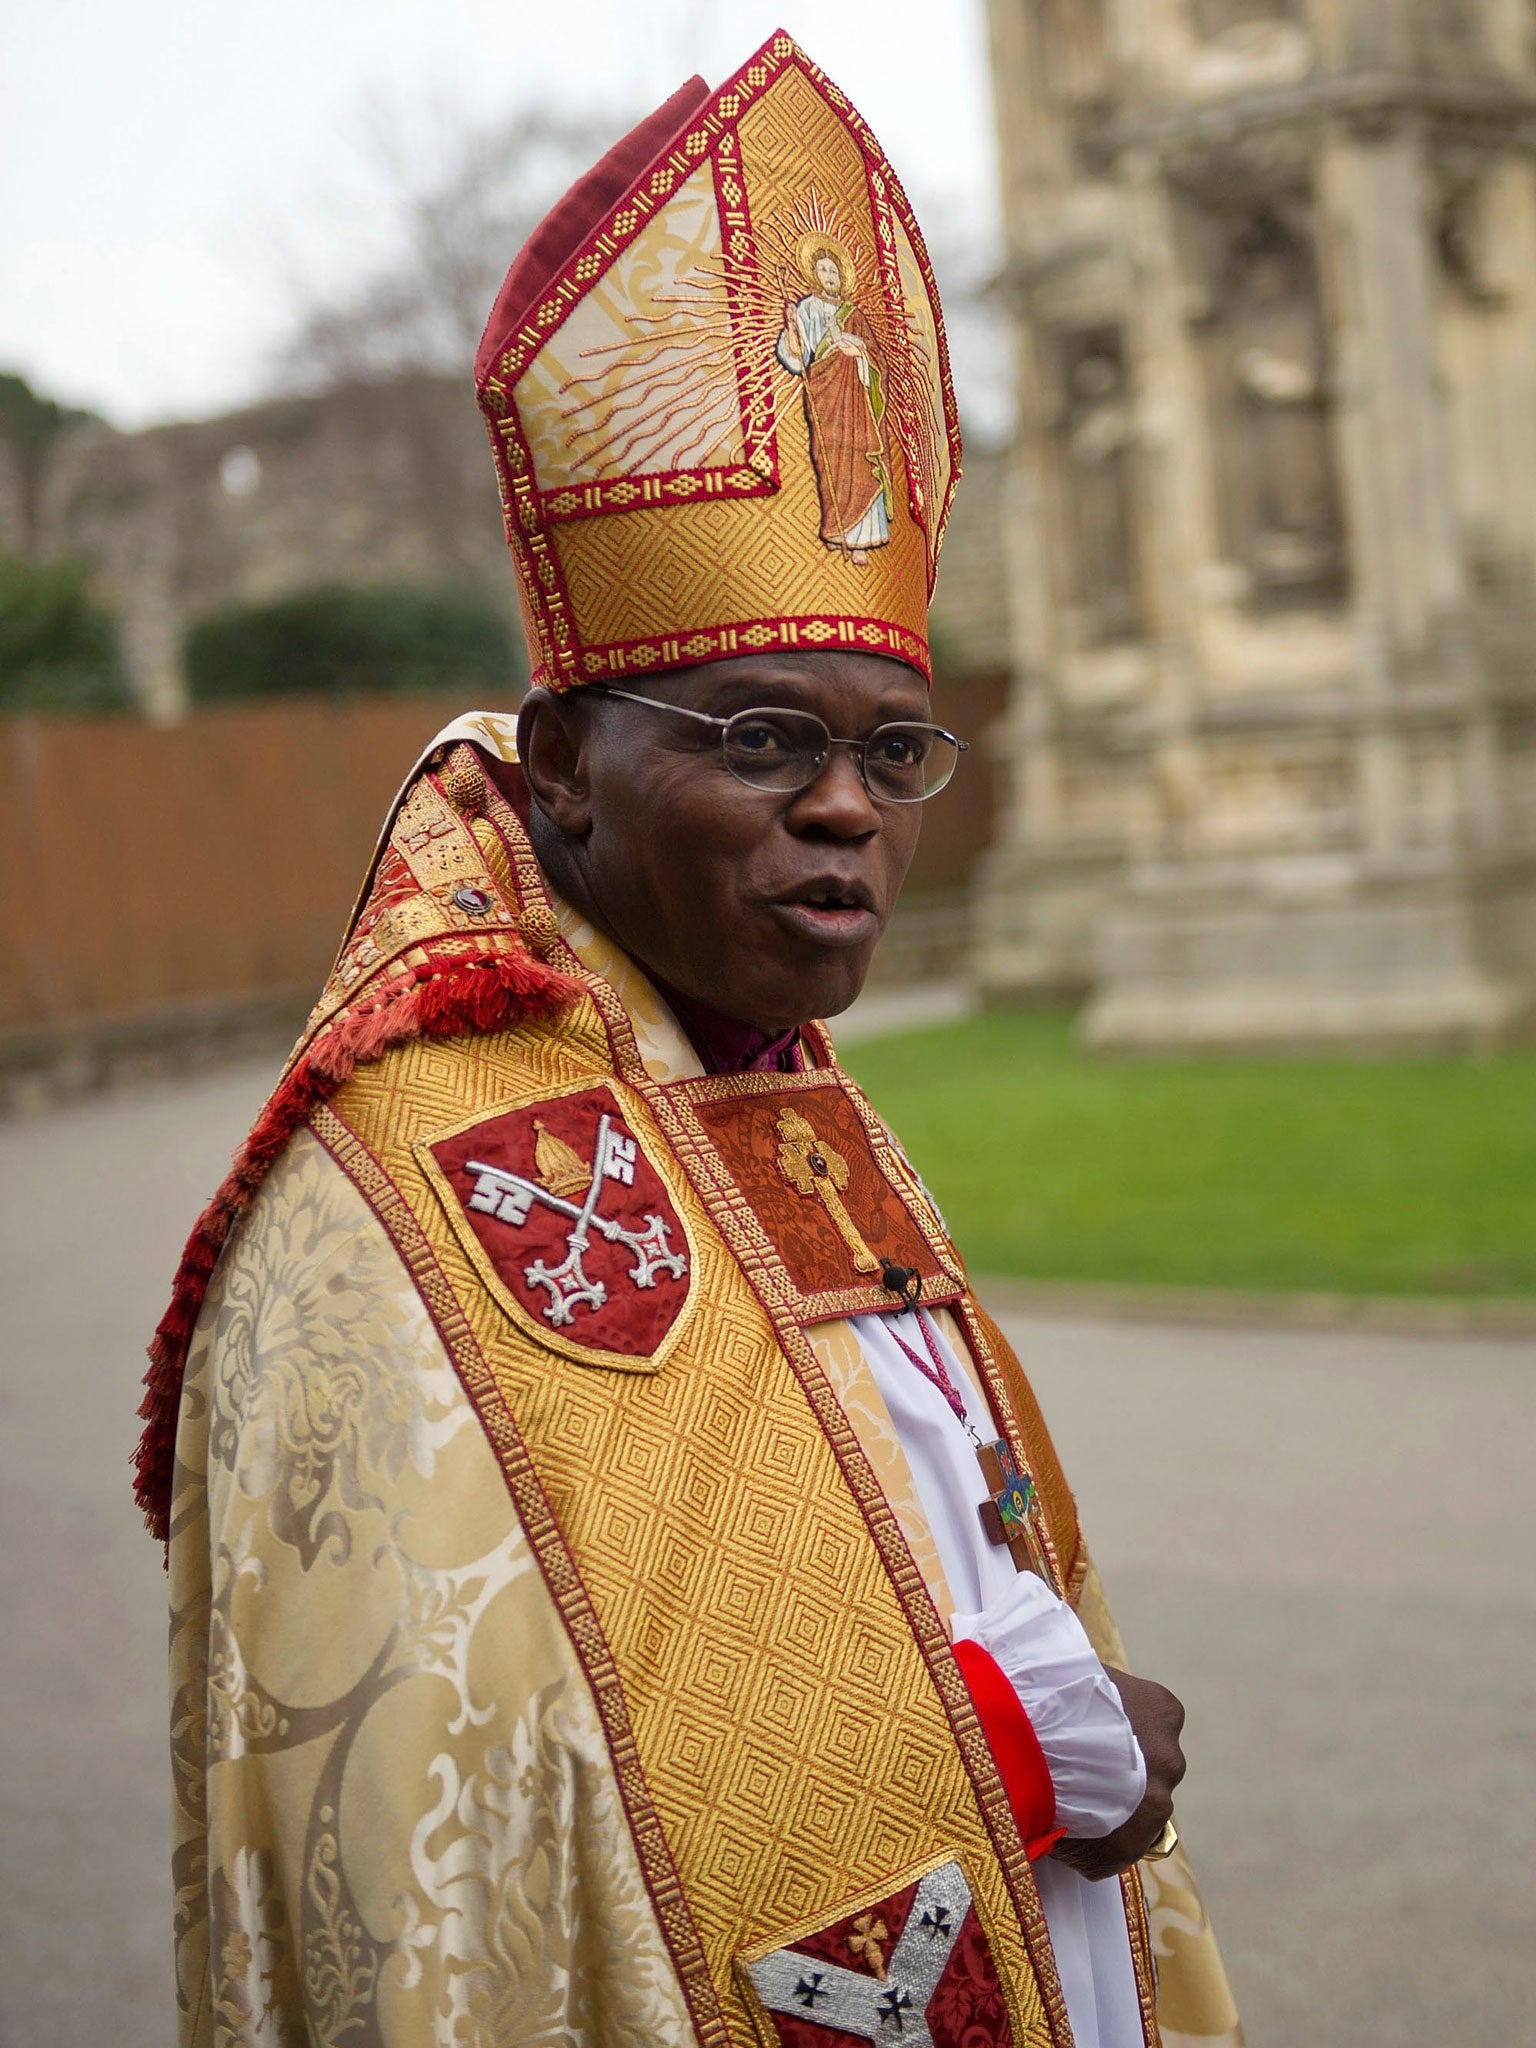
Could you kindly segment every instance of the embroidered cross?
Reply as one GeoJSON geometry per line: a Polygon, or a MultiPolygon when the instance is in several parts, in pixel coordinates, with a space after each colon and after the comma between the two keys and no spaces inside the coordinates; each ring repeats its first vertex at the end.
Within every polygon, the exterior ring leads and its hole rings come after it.
{"type": "Polygon", "coordinates": [[[881,2030],[892,2026],[897,2034],[905,2033],[905,2025],[902,2015],[911,2008],[913,2002],[909,1993],[894,1985],[877,2002],[877,2010],[881,2015],[881,2030]]]}
{"type": "Polygon", "coordinates": [[[784,1106],[777,1118],[779,1171],[804,1199],[819,1199],[850,1252],[855,1271],[868,1275],[880,1271],[881,1263],[860,1234],[841,1198],[851,1172],[845,1156],[820,1141],[812,1125],[792,1107],[784,1106]]]}
{"type": "Polygon", "coordinates": [[[883,1981],[887,1977],[882,1944],[888,1940],[888,1931],[884,1922],[871,1913],[865,1913],[855,1919],[852,1930],[847,1938],[847,1947],[856,1958],[861,1956],[869,1964],[877,1978],[883,1981]]]}
{"type": "MultiPolygon", "coordinates": [[[[848,1946],[873,1939],[890,1946],[878,1977],[782,1947],[749,1964],[753,1987],[769,2012],[791,2015],[812,2026],[873,2044],[901,2042],[903,2048],[936,2048],[931,2008],[972,1911],[972,1893],[960,1863],[952,1860],[928,1872],[919,1882],[899,1939],[891,1946],[887,1928],[877,1909],[862,1913],[853,1921],[848,1946]]],[[[947,2025],[939,2030],[942,2042],[953,2038],[947,2025]]],[[[990,1970],[990,1958],[983,1949],[982,1960],[990,1970]]]]}
{"type": "Polygon", "coordinates": [[[832,1994],[823,1988],[824,1972],[816,1971],[800,1977],[795,1985],[794,1996],[797,2002],[806,2009],[814,2011],[817,2001],[829,1998],[832,1994]]]}
{"type": "Polygon", "coordinates": [[[1000,1439],[991,1444],[978,1447],[976,1455],[991,1497],[979,1503],[978,1511],[987,1536],[993,1544],[1007,1547],[1018,1571],[1032,1571],[1048,1579],[1044,1555],[1029,1516],[1036,1496],[1033,1479],[1018,1466],[1006,1441],[1000,1439]]]}

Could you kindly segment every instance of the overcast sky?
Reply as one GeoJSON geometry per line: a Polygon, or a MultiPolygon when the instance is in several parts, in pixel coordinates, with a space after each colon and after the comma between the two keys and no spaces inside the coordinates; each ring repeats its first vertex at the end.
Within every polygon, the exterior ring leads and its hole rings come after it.
{"type": "Polygon", "coordinates": [[[621,114],[644,112],[696,69],[715,85],[777,27],[786,27],[855,101],[880,137],[917,203],[988,231],[995,216],[995,170],[981,0],[858,0],[761,6],[746,0],[339,0],[9,0],[0,34],[0,368],[19,369],[47,394],[97,407],[123,427],[216,412],[259,394],[265,367],[301,303],[304,277],[330,278],[357,264],[362,235],[357,210],[369,110],[391,109],[403,131],[434,105],[489,119],[518,105],[554,101],[621,114]]]}

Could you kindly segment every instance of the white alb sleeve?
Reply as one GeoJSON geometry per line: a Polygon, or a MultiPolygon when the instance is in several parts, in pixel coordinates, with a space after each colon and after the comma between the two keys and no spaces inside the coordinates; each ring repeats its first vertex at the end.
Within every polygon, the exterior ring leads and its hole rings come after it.
{"type": "Polygon", "coordinates": [[[954,1614],[953,1639],[969,1639],[987,1651],[1010,1679],[1040,1743],[1055,1787],[1058,1821],[1074,1838],[1097,1839],[1114,1831],[1137,1809],[1146,1791],[1146,1763],[1118,1695],[1072,1609],[1033,1573],[1019,1573],[1014,1591],[979,1614],[954,1614]]]}

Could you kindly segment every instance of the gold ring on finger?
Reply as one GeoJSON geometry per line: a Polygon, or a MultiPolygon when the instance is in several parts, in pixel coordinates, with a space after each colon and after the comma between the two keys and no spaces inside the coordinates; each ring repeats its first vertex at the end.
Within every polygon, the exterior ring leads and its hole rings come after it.
{"type": "Polygon", "coordinates": [[[1162,1860],[1170,1855],[1179,1842],[1179,1832],[1171,1816],[1154,1842],[1143,1854],[1142,1861],[1155,1861],[1162,1860]]]}

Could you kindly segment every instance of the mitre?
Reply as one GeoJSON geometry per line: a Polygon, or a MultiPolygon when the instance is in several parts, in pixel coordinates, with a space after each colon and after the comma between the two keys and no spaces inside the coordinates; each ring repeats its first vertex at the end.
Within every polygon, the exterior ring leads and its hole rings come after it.
{"type": "Polygon", "coordinates": [[[931,676],[927,619],[942,536],[959,469],[960,442],[939,300],[921,233],[894,171],[859,113],[785,33],[777,33],[718,91],[695,77],[625,137],[555,206],[511,265],[476,359],[477,392],[491,432],[535,680],[555,690],[749,654],[834,648],[894,657],[931,676]]]}

